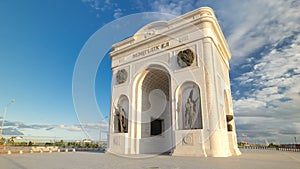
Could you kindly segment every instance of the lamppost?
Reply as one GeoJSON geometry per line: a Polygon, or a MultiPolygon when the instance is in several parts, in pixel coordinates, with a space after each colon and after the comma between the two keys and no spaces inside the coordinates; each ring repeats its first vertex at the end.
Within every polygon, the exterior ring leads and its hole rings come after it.
{"type": "Polygon", "coordinates": [[[6,116],[7,108],[8,108],[10,104],[14,103],[16,101],[13,99],[5,106],[4,111],[4,115],[3,116],[1,129],[0,134],[0,138],[2,138],[2,134],[4,125],[5,118],[6,116]]]}

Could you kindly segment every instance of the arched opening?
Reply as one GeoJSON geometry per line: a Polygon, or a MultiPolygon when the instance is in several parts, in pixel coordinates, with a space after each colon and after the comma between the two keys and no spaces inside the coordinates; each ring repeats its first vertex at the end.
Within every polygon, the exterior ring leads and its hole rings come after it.
{"type": "Polygon", "coordinates": [[[170,99],[171,101],[170,87],[171,81],[169,73],[163,69],[162,69],[156,67],[147,69],[142,73],[144,74],[137,85],[138,91],[140,92],[138,98],[137,102],[139,110],[136,112],[140,114],[140,131],[139,152],[144,154],[149,153],[154,153],[159,154],[172,151],[172,127],[171,120],[172,115],[171,106],[170,99]]]}

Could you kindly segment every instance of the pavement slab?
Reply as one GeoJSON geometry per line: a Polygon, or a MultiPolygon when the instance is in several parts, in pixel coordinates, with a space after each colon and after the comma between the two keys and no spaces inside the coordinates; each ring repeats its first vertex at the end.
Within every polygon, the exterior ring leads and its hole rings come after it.
{"type": "Polygon", "coordinates": [[[286,152],[271,150],[242,150],[243,155],[235,157],[220,158],[212,157],[176,157],[165,155],[154,156],[150,158],[127,158],[109,154],[91,152],[47,153],[22,154],[0,155],[0,169],[128,169],[199,169],[243,169],[288,169],[300,169],[300,152],[286,152]]]}

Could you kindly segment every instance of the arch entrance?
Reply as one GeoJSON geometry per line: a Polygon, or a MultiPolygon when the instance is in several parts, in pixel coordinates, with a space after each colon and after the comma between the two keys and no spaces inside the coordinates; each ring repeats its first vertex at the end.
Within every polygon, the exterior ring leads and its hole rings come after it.
{"type": "Polygon", "coordinates": [[[171,151],[172,145],[172,125],[171,96],[170,91],[171,81],[169,73],[163,69],[154,68],[150,68],[142,72],[144,76],[140,78],[136,86],[138,91],[137,100],[137,113],[138,123],[137,128],[138,136],[138,145],[139,153],[145,154],[152,153],[159,154],[171,151]]]}

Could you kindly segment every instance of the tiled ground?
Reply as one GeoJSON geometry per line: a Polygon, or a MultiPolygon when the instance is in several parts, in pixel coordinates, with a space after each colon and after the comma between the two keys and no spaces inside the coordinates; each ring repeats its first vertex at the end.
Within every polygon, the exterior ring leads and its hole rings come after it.
{"type": "Polygon", "coordinates": [[[127,158],[100,153],[83,152],[55,153],[44,153],[24,154],[0,155],[0,168],[3,169],[103,169],[146,169],[194,169],[198,168],[209,169],[228,169],[226,168],[235,169],[280,169],[286,168],[293,169],[300,169],[300,152],[284,152],[272,150],[242,150],[243,154],[237,157],[221,158],[215,158],[211,157],[205,158],[183,157],[175,157],[163,155],[149,158],[127,158]]]}

